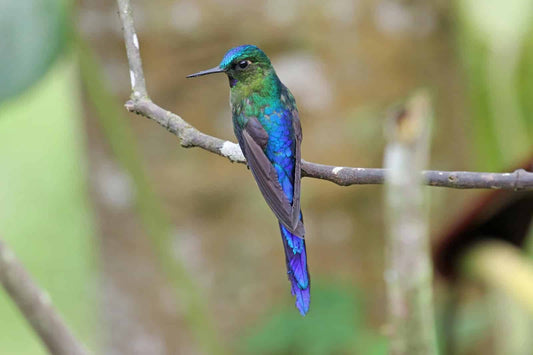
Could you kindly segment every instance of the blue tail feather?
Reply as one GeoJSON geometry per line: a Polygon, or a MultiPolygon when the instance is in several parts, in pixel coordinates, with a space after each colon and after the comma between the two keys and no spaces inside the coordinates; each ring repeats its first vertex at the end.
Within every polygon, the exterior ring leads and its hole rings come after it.
{"type": "Polygon", "coordinates": [[[307,267],[307,260],[305,244],[305,240],[289,232],[284,226],[280,224],[280,228],[285,252],[287,269],[289,281],[291,282],[291,291],[294,296],[296,296],[296,306],[302,315],[304,315],[308,312],[310,303],[310,279],[307,267]]]}

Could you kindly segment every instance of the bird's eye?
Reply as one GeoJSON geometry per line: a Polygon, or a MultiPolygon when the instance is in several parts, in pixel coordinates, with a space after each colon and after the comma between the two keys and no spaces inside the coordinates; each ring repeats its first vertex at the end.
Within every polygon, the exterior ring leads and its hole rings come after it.
{"type": "Polygon", "coordinates": [[[243,69],[247,68],[250,63],[250,61],[248,60],[243,60],[238,63],[238,67],[241,69],[243,69]]]}

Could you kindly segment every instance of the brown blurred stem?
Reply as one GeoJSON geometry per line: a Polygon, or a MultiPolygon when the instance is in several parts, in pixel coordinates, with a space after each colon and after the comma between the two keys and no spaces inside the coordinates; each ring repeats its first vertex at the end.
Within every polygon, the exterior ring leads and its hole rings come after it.
{"type": "Polygon", "coordinates": [[[0,239],[0,282],[5,289],[7,293],[17,305],[20,310],[48,349],[51,354],[66,355],[76,355],[89,354],[85,348],[73,335],[53,306],[49,297],[46,293],[37,286],[23,266],[16,258],[13,252],[0,239]]]}
{"type": "Polygon", "coordinates": [[[421,92],[414,95],[407,103],[404,111],[393,117],[387,128],[388,143],[385,153],[384,164],[387,168],[385,185],[386,223],[386,267],[385,276],[388,299],[388,318],[391,354],[431,355],[437,353],[432,297],[432,269],[429,250],[427,204],[422,186],[422,177],[419,173],[427,163],[429,147],[429,130],[431,113],[430,100],[426,93],[421,92]]]}
{"type": "MultiPolygon", "coordinates": [[[[130,76],[132,87],[132,94],[130,100],[126,102],[125,106],[127,110],[141,115],[153,120],[178,137],[181,145],[186,148],[197,147],[227,158],[232,162],[245,163],[245,159],[238,145],[232,142],[213,137],[198,130],[179,116],[160,107],[151,101],[147,93],[139,48],[139,41],[134,28],[131,5],[129,0],[117,0],[124,31],[124,37],[130,69],[130,76]]],[[[510,173],[496,173],[453,171],[422,171],[423,183],[427,185],[463,189],[480,189],[533,190],[533,173],[521,169],[510,173]]],[[[358,184],[384,184],[385,169],[342,167],[313,163],[302,160],[302,176],[326,180],[342,186],[346,186],[358,184]]]]}

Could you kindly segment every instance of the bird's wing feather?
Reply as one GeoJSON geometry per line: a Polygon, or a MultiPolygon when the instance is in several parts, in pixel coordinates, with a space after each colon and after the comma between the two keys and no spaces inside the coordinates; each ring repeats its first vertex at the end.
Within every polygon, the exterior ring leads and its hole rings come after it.
{"type": "Polygon", "coordinates": [[[300,220],[295,224],[293,224],[293,207],[284,193],[278,179],[276,170],[265,154],[263,149],[268,140],[268,134],[260,124],[256,117],[250,117],[245,127],[240,140],[244,146],[243,152],[260,190],[264,197],[267,203],[278,219],[288,230],[298,236],[303,237],[305,233],[303,225],[300,220]]]}
{"type": "Polygon", "coordinates": [[[298,112],[295,107],[292,111],[293,121],[293,126],[295,138],[295,155],[294,153],[295,161],[294,173],[293,192],[293,200],[292,204],[291,217],[292,225],[295,226],[300,223],[300,197],[301,175],[301,149],[302,133],[301,126],[299,118],[298,112]]]}

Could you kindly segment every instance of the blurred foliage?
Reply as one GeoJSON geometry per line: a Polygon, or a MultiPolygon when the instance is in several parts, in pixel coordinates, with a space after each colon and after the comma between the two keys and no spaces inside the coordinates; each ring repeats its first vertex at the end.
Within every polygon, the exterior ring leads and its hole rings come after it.
{"type": "Polygon", "coordinates": [[[477,348],[482,341],[490,327],[490,318],[486,308],[486,304],[479,302],[470,302],[458,303],[457,293],[452,295],[448,295],[448,299],[444,302],[436,303],[436,320],[439,349],[441,354],[457,353],[458,354],[468,354],[477,348]]]}
{"type": "Polygon", "coordinates": [[[65,46],[67,35],[67,18],[66,1],[52,0],[1,0],[0,5],[0,32],[2,36],[0,43],[0,78],[2,85],[0,85],[0,102],[21,92],[43,76],[65,46]]]}
{"type": "Polygon", "coordinates": [[[361,296],[359,291],[351,290],[331,284],[320,284],[314,283],[313,290],[312,310],[307,316],[303,317],[296,313],[292,307],[286,307],[278,311],[274,310],[268,310],[266,319],[257,326],[252,329],[246,340],[243,353],[254,354],[307,354],[311,355],[330,354],[362,354],[375,355],[387,353],[387,342],[385,337],[369,329],[365,322],[361,296]]]}
{"type": "MultiPolygon", "coordinates": [[[[496,0],[481,1],[469,0],[459,0],[455,1],[457,19],[456,36],[459,47],[459,53],[464,66],[471,110],[470,125],[472,131],[475,170],[505,171],[522,163],[533,153],[533,2],[529,0],[512,0],[508,1],[496,0]]],[[[458,329],[454,332],[458,351],[462,353],[482,348],[480,334],[492,335],[492,352],[498,354],[525,354],[531,352],[531,345],[527,335],[533,330],[533,317],[500,291],[488,288],[485,302],[481,304],[481,312],[472,312],[455,323],[456,325],[474,323],[477,319],[488,325],[471,333],[468,327],[458,329]],[[478,340],[474,346],[468,340],[468,333],[478,340]]],[[[533,244],[530,236],[527,244],[533,244]]]]}
{"type": "MultiPolygon", "coordinates": [[[[85,158],[80,96],[76,71],[76,58],[66,45],[69,31],[68,2],[55,0],[2,0],[0,4],[0,30],[2,34],[0,47],[0,182],[0,237],[8,243],[37,282],[49,295],[55,306],[78,337],[93,349],[97,346],[99,334],[96,327],[96,285],[98,264],[95,259],[92,219],[93,215],[87,199],[87,167],[85,158]]],[[[13,302],[0,291],[0,349],[2,354],[42,354],[47,353],[40,340],[21,315],[13,302]]]]}
{"type": "Polygon", "coordinates": [[[475,140],[477,169],[502,170],[519,163],[527,157],[533,147],[533,75],[531,75],[533,66],[533,2],[529,0],[514,0],[508,1],[492,0],[480,2],[475,0],[457,0],[457,12],[459,20],[458,39],[463,61],[465,64],[472,109],[472,125],[475,140]]]}
{"type": "MultiPolygon", "coordinates": [[[[95,290],[97,265],[93,245],[92,213],[87,198],[86,173],[87,169],[83,144],[80,103],[74,56],[69,55],[56,62],[53,68],[43,80],[22,95],[3,104],[0,121],[0,236],[12,249],[38,283],[50,296],[53,303],[77,336],[93,348],[99,334],[96,327],[96,297],[95,290]]],[[[41,354],[46,352],[37,336],[21,316],[16,306],[0,288],[0,353],[5,354],[41,354]]]]}

